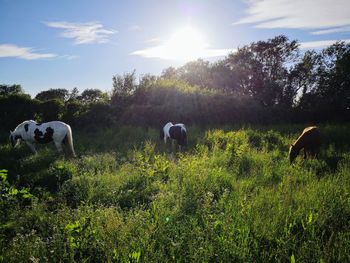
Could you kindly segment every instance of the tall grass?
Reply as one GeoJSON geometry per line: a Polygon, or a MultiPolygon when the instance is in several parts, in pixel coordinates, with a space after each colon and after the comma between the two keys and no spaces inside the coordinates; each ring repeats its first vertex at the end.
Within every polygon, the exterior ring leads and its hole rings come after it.
{"type": "Polygon", "coordinates": [[[37,155],[33,155],[24,147],[14,150],[4,144],[0,146],[1,168],[8,169],[8,181],[18,190],[26,188],[32,195],[28,201],[1,198],[1,206],[7,208],[7,215],[0,224],[1,262],[215,262],[350,262],[349,250],[350,236],[350,140],[347,135],[349,126],[328,126],[321,127],[324,141],[320,158],[316,160],[304,160],[298,157],[294,165],[289,165],[287,154],[288,146],[301,133],[302,127],[296,126],[248,127],[241,129],[230,128],[203,130],[198,127],[189,127],[189,147],[183,152],[173,152],[159,141],[158,130],[133,127],[123,127],[86,134],[76,133],[74,137],[78,159],[67,159],[56,154],[53,147],[41,149],[37,155]]]}

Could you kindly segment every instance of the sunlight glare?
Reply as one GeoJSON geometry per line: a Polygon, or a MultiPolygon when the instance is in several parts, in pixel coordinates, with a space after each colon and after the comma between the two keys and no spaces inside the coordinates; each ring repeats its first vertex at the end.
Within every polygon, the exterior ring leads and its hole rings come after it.
{"type": "Polygon", "coordinates": [[[157,58],[171,60],[175,60],[183,62],[187,62],[199,59],[200,58],[204,59],[205,58],[225,56],[230,52],[235,51],[232,49],[211,49],[207,43],[207,41],[199,31],[192,27],[188,26],[180,30],[173,34],[170,38],[159,45],[141,50],[137,50],[131,53],[131,55],[137,55],[142,56],[148,58],[157,58]]]}
{"type": "Polygon", "coordinates": [[[193,60],[199,58],[203,54],[203,50],[204,50],[209,46],[205,42],[205,40],[201,34],[198,31],[191,27],[187,27],[177,32],[167,41],[163,47],[163,51],[165,56],[171,59],[182,60],[193,60]]]}

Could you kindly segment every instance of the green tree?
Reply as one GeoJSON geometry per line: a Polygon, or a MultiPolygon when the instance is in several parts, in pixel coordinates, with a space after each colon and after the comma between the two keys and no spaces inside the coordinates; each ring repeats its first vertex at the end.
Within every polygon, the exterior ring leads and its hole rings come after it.
{"type": "Polygon", "coordinates": [[[350,115],[350,45],[343,42],[338,42],[317,53],[316,51],[306,52],[303,59],[295,68],[294,76],[302,90],[300,98],[297,105],[299,110],[307,111],[313,116],[312,119],[317,121],[332,120],[350,120],[350,115]]]}
{"type": "Polygon", "coordinates": [[[83,105],[79,100],[70,100],[72,101],[68,101],[65,105],[65,110],[62,120],[74,126],[76,124],[77,124],[80,117],[83,113],[87,111],[87,105],[83,105]]]}
{"type": "Polygon", "coordinates": [[[146,89],[150,87],[157,81],[157,77],[153,75],[149,74],[146,74],[142,76],[139,78],[138,90],[139,89],[141,88],[146,89]]]}
{"type": "Polygon", "coordinates": [[[322,57],[319,62],[318,69],[318,89],[317,93],[321,96],[323,102],[329,106],[337,109],[343,111],[350,107],[350,44],[346,44],[343,42],[339,42],[334,44],[327,48],[322,51],[322,57]]]}
{"type": "Polygon", "coordinates": [[[196,61],[188,62],[177,70],[179,75],[180,79],[185,81],[191,85],[197,85],[201,87],[208,87],[210,83],[210,67],[211,67],[208,61],[205,61],[201,59],[199,59],[196,61]]]}
{"type": "Polygon", "coordinates": [[[5,96],[15,94],[22,94],[23,92],[21,85],[16,84],[12,85],[10,85],[0,84],[0,96],[5,96]]]}
{"type": "Polygon", "coordinates": [[[252,97],[261,102],[266,106],[271,106],[280,104],[284,102],[284,96],[289,93],[285,90],[291,87],[288,84],[289,66],[293,64],[298,57],[298,45],[296,41],[290,41],[287,37],[282,35],[266,41],[259,41],[238,49],[238,51],[229,55],[225,60],[225,64],[229,65],[231,69],[234,73],[239,85],[240,93],[252,97]]]}
{"type": "Polygon", "coordinates": [[[77,123],[79,124],[79,127],[83,127],[90,130],[97,130],[101,128],[102,127],[108,127],[112,124],[113,124],[116,119],[115,115],[111,109],[110,105],[107,104],[102,102],[98,102],[96,103],[92,103],[87,106],[88,108],[82,113],[81,113],[77,119],[77,123]]]}
{"type": "Polygon", "coordinates": [[[11,129],[14,129],[17,125],[25,120],[34,119],[36,112],[38,108],[38,104],[36,100],[32,100],[29,94],[24,94],[18,93],[20,94],[13,94],[6,96],[0,96],[0,111],[1,129],[4,129],[6,132],[11,129]]]}
{"type": "Polygon", "coordinates": [[[98,89],[87,89],[82,92],[82,93],[79,97],[78,96],[79,100],[86,104],[90,103],[105,102],[108,100],[108,96],[107,93],[105,93],[98,89]]]}
{"type": "Polygon", "coordinates": [[[111,104],[116,107],[120,109],[125,107],[131,102],[131,98],[138,86],[137,86],[136,82],[135,69],[134,71],[130,73],[126,73],[123,75],[117,75],[113,76],[112,81],[113,79],[113,87],[111,97],[111,104]]]}
{"type": "Polygon", "coordinates": [[[69,91],[66,89],[48,89],[50,90],[43,91],[38,93],[35,98],[41,101],[54,100],[54,99],[59,100],[64,102],[65,101],[69,98],[69,91]]]}
{"type": "Polygon", "coordinates": [[[240,89],[239,80],[237,76],[236,71],[233,71],[229,62],[228,64],[226,60],[220,60],[211,65],[210,71],[211,73],[210,84],[207,85],[212,89],[220,90],[226,93],[233,94],[237,96],[237,97],[241,97],[245,94],[242,93],[242,89],[240,89]]]}
{"type": "Polygon", "coordinates": [[[79,96],[79,91],[77,87],[74,87],[69,93],[67,100],[68,101],[70,101],[77,100],[79,96]]]}
{"type": "Polygon", "coordinates": [[[46,122],[49,121],[58,120],[62,119],[65,109],[64,104],[62,101],[55,99],[51,100],[47,100],[40,103],[38,109],[38,116],[40,117],[40,121],[46,122]]]}
{"type": "Polygon", "coordinates": [[[297,93],[299,92],[301,96],[307,93],[315,91],[317,88],[317,84],[316,80],[317,74],[316,70],[317,68],[316,66],[319,59],[319,55],[315,50],[310,50],[305,52],[303,56],[299,62],[292,66],[289,76],[289,82],[292,87],[293,85],[293,90],[297,93]]]}
{"type": "Polygon", "coordinates": [[[172,67],[167,67],[169,68],[164,69],[162,72],[160,77],[164,79],[179,79],[178,72],[176,68],[172,67]]]}

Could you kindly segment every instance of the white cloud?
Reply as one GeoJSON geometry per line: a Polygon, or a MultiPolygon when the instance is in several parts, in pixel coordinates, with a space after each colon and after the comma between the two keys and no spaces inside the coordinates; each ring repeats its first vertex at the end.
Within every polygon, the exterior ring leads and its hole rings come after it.
{"type": "Polygon", "coordinates": [[[65,38],[74,39],[74,43],[77,44],[102,43],[108,42],[110,36],[118,32],[116,31],[103,28],[105,27],[101,23],[97,22],[77,23],[73,23],[67,22],[61,21],[63,22],[45,22],[46,25],[50,27],[55,28],[63,29],[63,31],[60,35],[65,38]]]}
{"type": "Polygon", "coordinates": [[[346,32],[350,32],[350,26],[346,26],[342,27],[337,27],[328,29],[320,30],[312,32],[311,33],[315,35],[320,35],[334,33],[346,32]]]}
{"type": "Polygon", "coordinates": [[[169,52],[169,48],[165,45],[161,45],[153,47],[135,51],[129,54],[132,55],[136,55],[141,56],[147,58],[157,58],[171,60],[194,60],[199,58],[203,58],[221,57],[226,56],[231,52],[237,51],[234,49],[198,49],[197,52],[191,52],[191,55],[187,52],[186,52],[182,54],[178,52],[173,53],[169,52]]]}
{"type": "MultiPolygon", "coordinates": [[[[325,48],[335,43],[340,40],[323,40],[322,41],[318,41],[302,42],[300,44],[300,48],[303,49],[320,49],[325,48]]],[[[350,43],[350,39],[345,39],[347,40],[342,40],[340,41],[344,41],[346,43],[350,43]]]]}
{"type": "Polygon", "coordinates": [[[36,53],[33,48],[25,47],[19,47],[15,45],[9,44],[0,44],[0,57],[14,57],[27,60],[33,60],[58,57],[57,56],[56,54],[48,53],[36,53]]]}
{"type": "Polygon", "coordinates": [[[323,29],[326,30],[322,32],[318,31],[318,34],[340,32],[350,32],[350,15],[349,17],[350,4],[350,0],[271,0],[255,1],[251,0],[246,2],[248,5],[247,16],[234,23],[234,25],[241,24],[254,23],[257,28],[289,28],[312,29],[323,29]]]}

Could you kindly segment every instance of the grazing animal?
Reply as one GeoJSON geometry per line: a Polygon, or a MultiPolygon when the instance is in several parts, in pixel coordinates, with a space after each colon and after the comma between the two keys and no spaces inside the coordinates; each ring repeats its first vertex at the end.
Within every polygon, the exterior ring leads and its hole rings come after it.
{"type": "Polygon", "coordinates": [[[290,163],[292,163],[299,153],[301,149],[304,149],[304,160],[305,158],[306,160],[307,156],[315,158],[319,154],[321,142],[319,127],[311,126],[313,127],[308,127],[304,129],[302,133],[296,141],[290,146],[289,151],[289,155],[290,163]]]}
{"type": "Polygon", "coordinates": [[[70,127],[68,124],[58,121],[53,121],[45,123],[38,123],[32,120],[28,120],[23,122],[16,127],[14,131],[10,131],[10,135],[9,139],[13,147],[17,147],[21,142],[22,140],[29,146],[31,150],[35,153],[37,152],[35,146],[36,143],[45,144],[53,141],[59,153],[63,151],[63,146],[67,144],[70,154],[74,157],[76,156],[74,151],[73,144],[72,132],[70,127]]]}
{"type": "Polygon", "coordinates": [[[180,123],[174,125],[170,122],[168,122],[163,128],[161,131],[160,136],[162,140],[163,138],[165,145],[167,142],[167,138],[172,139],[172,142],[177,141],[180,151],[182,146],[187,146],[187,133],[186,128],[184,124],[180,123]]]}

